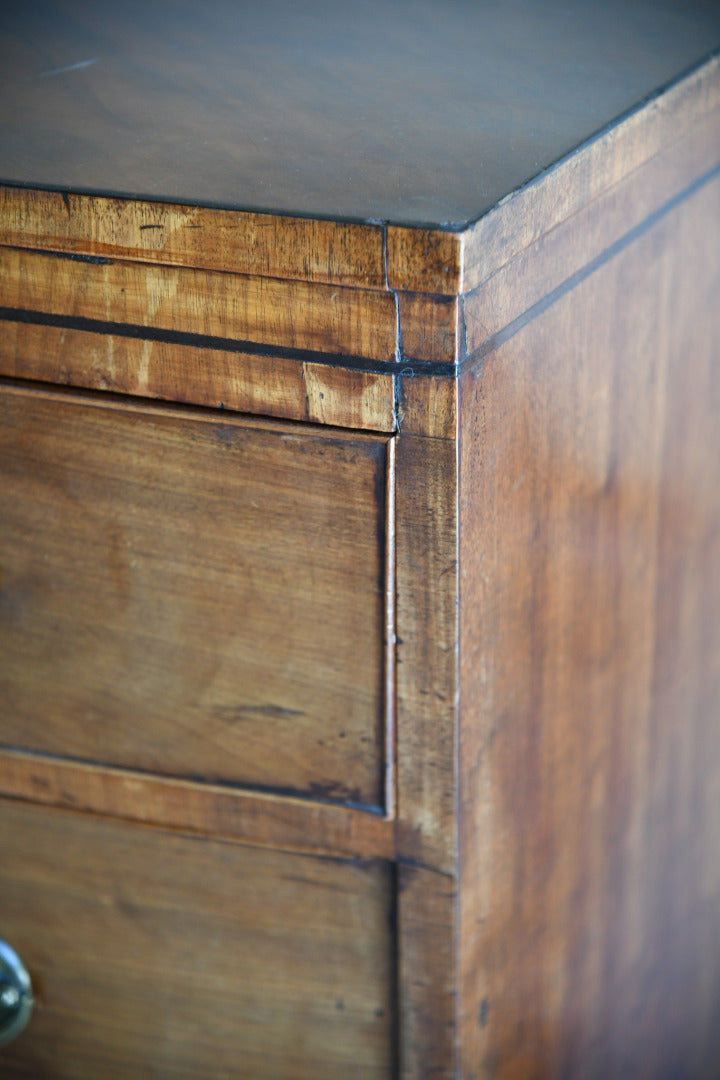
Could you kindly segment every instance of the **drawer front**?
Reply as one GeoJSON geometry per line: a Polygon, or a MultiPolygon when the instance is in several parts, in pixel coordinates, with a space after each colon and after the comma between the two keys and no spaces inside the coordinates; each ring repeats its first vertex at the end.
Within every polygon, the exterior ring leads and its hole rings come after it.
{"type": "Polygon", "coordinates": [[[69,812],[0,802],[0,935],[21,955],[34,983],[36,1006],[27,1029],[0,1053],[0,1073],[5,1077],[51,1077],[55,1080],[125,1080],[129,1077],[222,1080],[389,1078],[392,1072],[390,869],[381,863],[356,864],[200,840],[69,812]]]}
{"type": "Polygon", "coordinates": [[[0,744],[85,761],[377,807],[383,804],[386,594],[385,547],[387,440],[379,437],[222,416],[218,414],[4,386],[0,390],[0,729],[0,744]]]}

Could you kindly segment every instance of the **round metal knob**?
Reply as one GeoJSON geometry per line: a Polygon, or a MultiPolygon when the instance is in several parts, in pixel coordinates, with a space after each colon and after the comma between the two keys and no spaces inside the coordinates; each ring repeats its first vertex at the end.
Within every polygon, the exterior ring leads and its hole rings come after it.
{"type": "Polygon", "coordinates": [[[24,1029],[30,1017],[34,1002],[30,978],[26,969],[19,957],[6,943],[0,941],[0,1046],[9,1043],[24,1029]]]}

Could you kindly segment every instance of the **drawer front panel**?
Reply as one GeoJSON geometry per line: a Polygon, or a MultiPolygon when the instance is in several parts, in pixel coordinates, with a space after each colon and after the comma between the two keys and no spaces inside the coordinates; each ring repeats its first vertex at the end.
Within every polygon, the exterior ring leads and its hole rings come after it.
{"type": "Polygon", "coordinates": [[[376,807],[382,805],[384,777],[386,439],[146,405],[105,402],[98,398],[39,392],[8,386],[0,389],[0,637],[0,743],[76,759],[213,782],[277,790],[376,807]]]}
{"type": "Polygon", "coordinates": [[[390,869],[382,863],[356,864],[194,839],[70,812],[0,802],[0,935],[20,954],[33,980],[37,1002],[27,1030],[0,1053],[2,1076],[83,1080],[136,1077],[271,1080],[336,1080],[340,1077],[389,1080],[392,1073],[390,869]]]}

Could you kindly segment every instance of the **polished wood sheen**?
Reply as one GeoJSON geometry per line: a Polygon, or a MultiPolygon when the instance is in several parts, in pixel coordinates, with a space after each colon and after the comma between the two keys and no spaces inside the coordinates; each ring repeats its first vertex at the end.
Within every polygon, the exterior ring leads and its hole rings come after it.
{"type": "Polygon", "coordinates": [[[131,1076],[257,1080],[718,1080],[720,1058],[720,8],[713,0],[658,0],[366,3],[134,0],[118,5],[31,1],[0,12],[0,935],[27,960],[39,1002],[27,1030],[0,1055],[3,1079],[120,1080],[131,1076]]]}
{"type": "Polygon", "coordinates": [[[720,323],[706,319],[720,293],[717,223],[720,219],[720,180],[715,179],[516,333],[462,382],[461,536],[460,881],[460,1014],[464,1077],[708,1077],[720,1067],[720,880],[715,855],[720,838],[720,441],[720,323]]]}

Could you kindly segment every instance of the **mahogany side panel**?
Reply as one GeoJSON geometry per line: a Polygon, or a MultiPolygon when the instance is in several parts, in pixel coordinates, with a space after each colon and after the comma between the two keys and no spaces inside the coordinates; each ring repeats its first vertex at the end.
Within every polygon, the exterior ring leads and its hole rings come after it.
{"type": "Polygon", "coordinates": [[[705,186],[522,328],[461,381],[461,528],[460,867],[459,981],[463,1080],[713,1078],[720,1067],[720,496],[720,319],[720,180],[705,186]]]}

